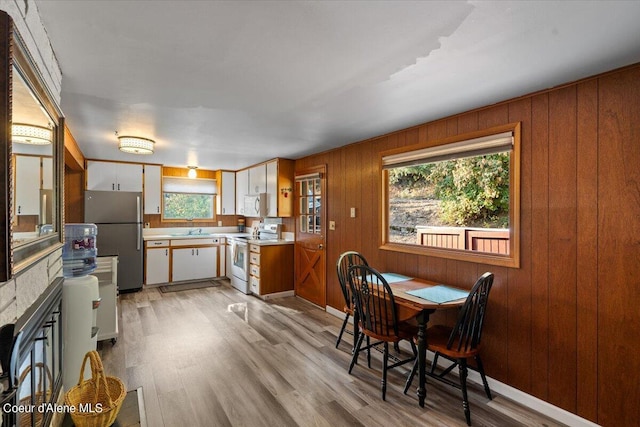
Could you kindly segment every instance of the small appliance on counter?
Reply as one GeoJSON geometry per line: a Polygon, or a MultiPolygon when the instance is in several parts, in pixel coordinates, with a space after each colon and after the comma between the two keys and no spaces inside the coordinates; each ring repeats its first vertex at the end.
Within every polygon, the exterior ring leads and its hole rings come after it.
{"type": "MultiPolygon", "coordinates": [[[[96,268],[96,261],[97,251],[96,242],[97,228],[95,224],[65,224],[65,242],[62,255],[64,280],[62,294],[62,314],[64,345],[63,354],[63,384],[66,391],[77,384],[78,374],[84,357],[87,352],[96,349],[98,328],[96,327],[97,315],[97,309],[100,303],[98,280],[95,276],[90,275],[96,268]]],[[[88,366],[85,370],[85,375],[91,376],[88,366]]]]}

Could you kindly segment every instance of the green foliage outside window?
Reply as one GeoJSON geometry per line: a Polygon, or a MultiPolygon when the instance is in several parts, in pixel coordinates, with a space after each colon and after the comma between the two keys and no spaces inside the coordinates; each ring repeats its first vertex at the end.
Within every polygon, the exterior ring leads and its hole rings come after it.
{"type": "Polygon", "coordinates": [[[441,215],[444,221],[461,226],[480,221],[486,223],[491,223],[493,227],[508,227],[509,193],[509,153],[500,153],[491,155],[471,157],[435,163],[429,174],[429,180],[435,184],[435,196],[441,200],[441,215]]]}
{"type": "Polygon", "coordinates": [[[165,193],[164,193],[163,192],[164,206],[163,214],[165,219],[184,219],[188,220],[197,219],[213,219],[214,208],[213,203],[214,196],[210,194],[165,193]]]}
{"type": "Polygon", "coordinates": [[[389,169],[389,181],[393,194],[403,199],[429,199],[437,201],[439,207],[437,213],[439,220],[443,225],[458,226],[508,227],[509,199],[509,174],[510,154],[506,152],[496,154],[464,158],[389,169]]]}

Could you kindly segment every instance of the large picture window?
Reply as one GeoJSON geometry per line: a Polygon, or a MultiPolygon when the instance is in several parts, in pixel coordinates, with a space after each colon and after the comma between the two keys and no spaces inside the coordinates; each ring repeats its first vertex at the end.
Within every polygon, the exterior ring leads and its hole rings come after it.
{"type": "Polygon", "coordinates": [[[384,199],[382,248],[513,267],[519,267],[519,124],[510,125],[411,147],[384,152],[381,157],[384,199]]]}
{"type": "Polygon", "coordinates": [[[163,177],[163,220],[185,220],[189,221],[196,220],[215,220],[215,196],[217,192],[216,180],[202,179],[193,179],[173,177],[163,177]]]}

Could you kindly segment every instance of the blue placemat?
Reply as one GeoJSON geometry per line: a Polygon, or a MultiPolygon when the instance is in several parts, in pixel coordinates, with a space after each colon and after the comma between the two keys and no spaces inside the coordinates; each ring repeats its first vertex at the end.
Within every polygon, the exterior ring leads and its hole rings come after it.
{"type": "Polygon", "coordinates": [[[388,283],[392,283],[410,280],[413,278],[399,274],[393,273],[382,273],[382,275],[387,282],[388,283]]]}
{"type": "Polygon", "coordinates": [[[451,301],[460,300],[458,299],[466,298],[469,294],[468,292],[442,285],[437,285],[435,286],[408,291],[405,293],[440,304],[451,301]]]}

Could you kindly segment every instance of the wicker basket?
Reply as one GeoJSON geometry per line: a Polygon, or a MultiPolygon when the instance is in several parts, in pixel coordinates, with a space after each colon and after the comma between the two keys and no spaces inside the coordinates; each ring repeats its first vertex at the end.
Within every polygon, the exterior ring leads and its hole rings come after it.
{"type": "Polygon", "coordinates": [[[65,395],[65,404],[75,407],[75,412],[71,412],[71,417],[76,427],[104,427],[111,426],[115,421],[126,394],[125,386],[119,378],[111,376],[105,376],[103,366],[99,354],[95,351],[90,351],[85,355],[80,372],[78,384],[70,389],[65,395]],[[90,360],[92,378],[84,380],[84,372],[87,359],[90,360]]]}

